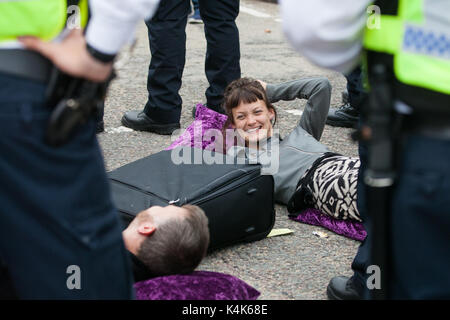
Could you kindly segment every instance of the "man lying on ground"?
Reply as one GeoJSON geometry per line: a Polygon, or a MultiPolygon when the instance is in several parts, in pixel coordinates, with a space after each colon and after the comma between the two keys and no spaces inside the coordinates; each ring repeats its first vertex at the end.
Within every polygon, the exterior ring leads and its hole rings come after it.
{"type": "Polygon", "coordinates": [[[188,274],[194,270],[205,256],[209,245],[209,236],[208,219],[201,207],[190,205],[185,205],[181,207],[170,205],[165,207],[154,206],[139,213],[126,228],[122,233],[125,245],[132,258],[135,281],[145,280],[152,277],[176,274],[188,274]]]}
{"type": "MultiPolygon", "coordinates": [[[[192,205],[185,205],[181,207],[170,205],[165,207],[153,206],[139,213],[123,231],[122,234],[125,246],[130,254],[135,282],[155,277],[176,274],[187,274],[193,272],[205,256],[209,245],[209,237],[208,218],[200,207],[192,205]]],[[[13,299],[17,298],[7,269],[0,260],[0,299],[13,299]]]]}

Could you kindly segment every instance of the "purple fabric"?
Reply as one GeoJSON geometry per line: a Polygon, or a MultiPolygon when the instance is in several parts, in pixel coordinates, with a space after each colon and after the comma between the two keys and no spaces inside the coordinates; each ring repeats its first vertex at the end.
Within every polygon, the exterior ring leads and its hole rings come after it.
{"type": "MultiPolygon", "coordinates": [[[[228,116],[216,112],[206,107],[201,104],[197,104],[196,109],[196,119],[185,131],[182,135],[169,146],[166,150],[171,150],[178,146],[188,146],[205,149],[210,149],[215,145],[210,139],[204,138],[205,132],[212,129],[221,130],[228,116]]],[[[357,240],[361,241],[366,237],[366,232],[362,224],[358,222],[347,220],[337,220],[315,209],[307,209],[296,217],[290,218],[296,221],[323,227],[338,234],[357,240]]]]}
{"type": "Polygon", "coordinates": [[[214,111],[206,107],[201,104],[196,104],[196,116],[194,122],[186,129],[184,133],[175,140],[166,150],[170,150],[176,147],[181,146],[188,146],[205,149],[212,148],[214,144],[212,140],[204,137],[207,130],[217,130],[221,131],[226,120],[227,120],[227,116],[214,111]]]}
{"type": "Polygon", "coordinates": [[[292,220],[312,225],[319,226],[323,227],[340,235],[342,235],[355,240],[362,241],[364,240],[367,234],[362,223],[354,221],[344,220],[339,220],[324,214],[320,211],[316,209],[307,209],[302,212],[295,217],[291,217],[292,220]]]}
{"type": "Polygon", "coordinates": [[[135,283],[134,286],[137,300],[256,300],[261,293],[243,281],[233,276],[222,273],[203,271],[195,271],[187,275],[174,275],[155,278],[135,283]]]}

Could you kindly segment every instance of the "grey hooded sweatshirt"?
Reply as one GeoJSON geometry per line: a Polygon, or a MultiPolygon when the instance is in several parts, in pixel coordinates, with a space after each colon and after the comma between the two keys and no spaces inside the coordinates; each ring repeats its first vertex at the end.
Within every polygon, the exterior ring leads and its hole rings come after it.
{"type": "Polygon", "coordinates": [[[279,139],[279,136],[275,134],[257,151],[244,147],[236,147],[228,149],[228,154],[237,157],[245,157],[261,163],[263,167],[262,174],[273,174],[275,185],[275,200],[280,203],[286,204],[295,191],[298,183],[305,173],[319,157],[330,151],[326,146],[319,142],[324,128],[330,105],[331,93],[331,86],[327,78],[308,78],[277,84],[268,84],[266,91],[271,104],[281,100],[290,101],[298,98],[308,100],[298,125],[283,139],[279,139]]]}

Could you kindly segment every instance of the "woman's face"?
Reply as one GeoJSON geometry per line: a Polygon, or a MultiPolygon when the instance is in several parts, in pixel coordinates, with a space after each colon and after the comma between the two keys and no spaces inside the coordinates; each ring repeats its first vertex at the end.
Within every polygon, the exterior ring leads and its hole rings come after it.
{"type": "Polygon", "coordinates": [[[272,135],[272,125],[271,121],[275,115],[274,110],[268,108],[263,100],[257,100],[256,102],[250,103],[242,103],[232,110],[234,124],[232,124],[233,128],[237,129],[241,137],[243,137],[248,142],[255,142],[263,140],[272,135]]]}

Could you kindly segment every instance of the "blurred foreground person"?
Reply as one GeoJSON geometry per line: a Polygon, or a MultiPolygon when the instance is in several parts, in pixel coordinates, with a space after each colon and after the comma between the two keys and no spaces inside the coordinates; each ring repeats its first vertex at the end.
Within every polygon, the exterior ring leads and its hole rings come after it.
{"type": "MultiPolygon", "coordinates": [[[[68,11],[76,8],[75,27],[87,25],[88,1],[19,1],[0,1],[0,118],[2,122],[0,137],[0,170],[2,177],[0,188],[0,202],[2,206],[0,217],[0,259],[11,276],[12,284],[18,297],[24,299],[133,299],[132,278],[128,257],[124,246],[116,211],[111,201],[103,160],[95,134],[95,119],[91,117],[77,127],[69,139],[57,147],[48,143],[48,130],[53,109],[60,101],[50,104],[48,98],[59,92],[63,83],[56,81],[50,86],[51,75],[65,73],[64,79],[91,88],[107,79],[111,73],[113,60],[117,52],[128,40],[138,22],[151,17],[158,6],[158,0],[93,0],[89,2],[91,18],[85,39],[80,29],[73,30],[67,37],[63,37],[68,11]],[[77,3],[79,7],[67,7],[77,3]]],[[[75,99],[67,99],[66,105],[81,108],[90,103],[89,99],[77,106],[75,99]]],[[[79,108],[65,108],[63,115],[78,115],[79,108]]],[[[73,27],[73,20],[67,20],[67,27],[73,27]]],[[[54,134],[51,138],[59,140],[54,134]]]]}
{"type": "Polygon", "coordinates": [[[397,1],[376,1],[369,7],[372,1],[314,1],[282,0],[281,4],[285,32],[294,46],[304,55],[319,65],[347,73],[361,62],[361,53],[364,46],[370,91],[369,103],[363,107],[360,152],[361,164],[358,189],[358,209],[365,222],[368,236],[360,247],[352,265],[355,274],[350,278],[338,277],[331,279],[327,292],[330,299],[356,299],[369,297],[399,299],[450,299],[450,275],[447,270],[450,263],[450,165],[450,25],[448,17],[450,2],[437,0],[397,1]],[[386,189],[389,194],[386,208],[381,207],[375,201],[386,189]],[[380,269],[374,280],[371,264],[380,269]],[[367,17],[366,12],[375,14],[367,17]],[[387,244],[380,248],[380,243],[387,244]]]}

